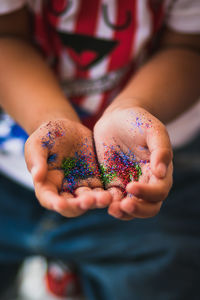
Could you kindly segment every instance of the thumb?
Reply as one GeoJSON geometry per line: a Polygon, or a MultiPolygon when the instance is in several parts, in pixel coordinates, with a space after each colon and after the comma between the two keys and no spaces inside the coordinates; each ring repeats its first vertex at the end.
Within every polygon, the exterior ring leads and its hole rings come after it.
{"type": "Polygon", "coordinates": [[[164,125],[160,124],[162,125],[159,125],[159,129],[152,129],[149,133],[147,137],[147,143],[150,153],[150,163],[151,169],[154,175],[159,178],[163,178],[166,176],[168,167],[170,163],[172,160],[173,155],[172,153],[172,149],[169,137],[164,125]]]}
{"type": "Polygon", "coordinates": [[[47,172],[48,168],[47,160],[48,154],[48,150],[41,145],[41,141],[36,136],[35,138],[34,134],[30,136],[26,142],[25,147],[25,158],[27,166],[28,169],[32,176],[34,183],[43,182],[46,177],[47,172]]]}

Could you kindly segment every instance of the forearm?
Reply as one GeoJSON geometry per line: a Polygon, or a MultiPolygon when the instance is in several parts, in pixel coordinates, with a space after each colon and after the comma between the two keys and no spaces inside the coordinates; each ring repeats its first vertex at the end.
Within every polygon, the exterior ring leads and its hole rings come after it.
{"type": "Polygon", "coordinates": [[[6,37],[0,39],[0,104],[25,130],[30,134],[41,124],[48,121],[63,118],[67,118],[75,121],[79,121],[78,117],[62,92],[58,83],[53,73],[33,47],[27,43],[15,38],[6,37]]]}
{"type": "Polygon", "coordinates": [[[200,55],[187,49],[170,48],[159,52],[140,69],[137,73],[130,81],[123,91],[118,96],[108,109],[109,110],[115,109],[117,107],[121,107],[140,106],[146,109],[163,122],[167,122],[174,118],[189,107],[197,100],[200,94],[200,86],[199,82],[200,74],[200,55]]]}

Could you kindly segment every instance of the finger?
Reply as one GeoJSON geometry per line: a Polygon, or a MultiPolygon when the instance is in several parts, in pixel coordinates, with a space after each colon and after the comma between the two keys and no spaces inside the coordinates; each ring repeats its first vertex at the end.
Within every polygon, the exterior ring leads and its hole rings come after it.
{"type": "Polygon", "coordinates": [[[172,185],[172,172],[170,169],[167,176],[165,180],[160,179],[156,179],[155,181],[151,183],[133,182],[129,183],[126,188],[127,193],[129,193],[133,195],[138,198],[140,198],[144,200],[152,202],[156,202],[163,201],[167,196],[169,192],[172,185]]]}
{"type": "Polygon", "coordinates": [[[112,216],[118,219],[126,221],[131,220],[135,217],[129,215],[123,211],[121,210],[120,206],[120,202],[112,202],[110,206],[109,205],[108,213],[112,216]]]}
{"type": "Polygon", "coordinates": [[[120,209],[124,212],[131,216],[139,218],[147,218],[155,216],[160,210],[162,203],[162,201],[154,203],[147,202],[134,197],[130,198],[131,197],[127,197],[120,202],[120,209]]]}
{"type": "Polygon", "coordinates": [[[108,206],[111,202],[112,198],[110,193],[109,192],[104,190],[101,188],[96,188],[92,190],[93,196],[94,194],[95,200],[96,208],[104,208],[108,206]]]}
{"type": "Polygon", "coordinates": [[[57,170],[52,170],[48,172],[48,178],[41,182],[35,182],[35,194],[42,206],[48,209],[54,209],[53,206],[54,204],[58,199],[62,183],[63,177],[63,175],[61,171],[57,170]]]}
{"type": "Polygon", "coordinates": [[[150,158],[152,171],[155,175],[156,176],[160,178],[164,178],[166,176],[167,170],[168,167],[172,159],[172,153],[170,140],[167,132],[164,125],[160,123],[159,124],[158,128],[153,128],[152,126],[151,130],[147,131],[147,145],[151,154],[150,158]]]}
{"type": "Polygon", "coordinates": [[[87,186],[82,186],[84,187],[79,187],[74,190],[74,194],[75,196],[79,196],[84,193],[87,193],[91,192],[91,188],[90,188],[87,186]]]}
{"type": "Polygon", "coordinates": [[[35,194],[37,198],[41,205],[42,206],[47,209],[54,210],[54,203],[56,203],[59,199],[59,195],[57,187],[51,183],[41,183],[39,182],[35,184],[35,194]]]}
{"type": "Polygon", "coordinates": [[[76,217],[81,215],[87,211],[92,204],[91,204],[93,200],[90,197],[86,196],[74,197],[71,193],[63,192],[61,195],[62,197],[63,198],[54,205],[54,208],[57,212],[66,217],[76,217]],[[83,205],[80,204],[83,203],[83,205]]]}
{"type": "Polygon", "coordinates": [[[87,210],[95,207],[95,198],[92,192],[91,188],[87,187],[80,187],[76,189],[75,188],[74,195],[80,199],[76,200],[79,205],[80,208],[84,210],[87,210]]]}
{"type": "Polygon", "coordinates": [[[160,149],[156,149],[151,152],[150,160],[151,162],[151,169],[154,175],[158,177],[159,178],[163,178],[166,176],[167,172],[167,170],[172,160],[172,153],[170,149],[158,148],[160,149]]]}
{"type": "Polygon", "coordinates": [[[73,195],[68,196],[64,192],[61,196],[61,197],[54,206],[54,210],[62,216],[70,218],[79,216],[85,213],[85,210],[81,209],[80,206],[78,199],[79,198],[74,198],[73,195]]]}
{"type": "Polygon", "coordinates": [[[114,217],[119,219],[122,218],[122,217],[124,213],[121,209],[120,206],[120,202],[118,201],[114,201],[116,202],[112,202],[109,207],[108,210],[108,214],[109,214],[114,217]]]}
{"type": "Polygon", "coordinates": [[[133,183],[129,183],[127,186],[126,191],[131,194],[138,198],[140,198],[146,201],[152,202],[156,202],[163,201],[167,196],[170,188],[167,188],[165,184],[161,183],[160,182],[159,186],[156,184],[147,184],[133,183]]]}
{"type": "Polygon", "coordinates": [[[48,152],[46,148],[42,147],[41,142],[37,137],[31,136],[27,141],[25,145],[25,158],[28,170],[31,172],[33,179],[34,182],[40,182],[44,180],[46,176],[48,168],[47,160],[48,154],[48,152]]]}
{"type": "Polygon", "coordinates": [[[117,187],[112,187],[108,189],[109,193],[110,193],[112,198],[112,202],[119,201],[123,198],[124,194],[121,188],[117,187]]]}
{"type": "MultiPolygon", "coordinates": [[[[81,188],[77,188],[74,193],[76,196],[89,195],[87,196],[93,197],[93,202],[92,202],[90,207],[87,207],[87,209],[92,208],[101,208],[105,207],[109,205],[111,201],[111,196],[109,192],[104,190],[101,188],[96,188],[92,189],[88,187],[79,187],[81,188]]],[[[85,208],[84,204],[81,204],[81,208],[85,208]]]]}

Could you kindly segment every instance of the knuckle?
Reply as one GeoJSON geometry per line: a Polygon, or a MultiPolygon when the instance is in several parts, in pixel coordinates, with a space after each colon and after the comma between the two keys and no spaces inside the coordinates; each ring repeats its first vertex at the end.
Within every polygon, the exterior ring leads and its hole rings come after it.
{"type": "Polygon", "coordinates": [[[159,213],[161,206],[160,204],[159,206],[154,209],[150,211],[149,212],[147,216],[147,217],[152,218],[150,217],[154,217],[159,213]]]}
{"type": "Polygon", "coordinates": [[[158,207],[154,210],[152,212],[151,217],[153,217],[157,215],[159,213],[161,206],[158,207]]]}
{"type": "Polygon", "coordinates": [[[162,156],[166,162],[166,163],[170,163],[172,161],[173,157],[173,153],[171,149],[172,148],[163,148],[162,151],[162,156]]]}
{"type": "Polygon", "coordinates": [[[49,207],[44,199],[40,198],[38,198],[40,205],[44,208],[49,209],[49,207]]]}
{"type": "Polygon", "coordinates": [[[66,213],[67,209],[66,211],[66,206],[62,201],[58,201],[54,206],[54,210],[59,213],[62,214],[66,213]]]}
{"type": "Polygon", "coordinates": [[[165,200],[168,194],[168,191],[163,190],[159,192],[161,193],[160,194],[159,197],[161,201],[165,200]]]}
{"type": "Polygon", "coordinates": [[[154,211],[153,212],[153,216],[157,215],[159,212],[161,208],[163,201],[162,201],[158,203],[157,204],[154,211]]]}

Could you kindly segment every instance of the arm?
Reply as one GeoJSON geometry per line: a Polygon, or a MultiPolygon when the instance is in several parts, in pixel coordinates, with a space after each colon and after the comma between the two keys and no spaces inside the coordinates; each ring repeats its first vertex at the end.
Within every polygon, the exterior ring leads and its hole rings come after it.
{"type": "Polygon", "coordinates": [[[30,134],[40,125],[50,119],[67,118],[74,121],[78,121],[80,120],[62,92],[56,79],[53,73],[44,61],[40,55],[34,48],[29,41],[29,22],[26,10],[25,8],[23,9],[11,14],[0,18],[0,70],[0,99],[2,107],[30,134]]]}
{"type": "Polygon", "coordinates": [[[107,109],[95,128],[95,138],[97,146],[98,159],[101,163],[106,165],[107,157],[107,153],[102,145],[101,140],[108,145],[112,145],[115,143],[118,148],[125,149],[128,154],[131,150],[136,157],[138,161],[150,161],[146,164],[141,163],[142,175],[138,182],[132,182],[125,186],[127,194],[125,197],[117,186],[121,187],[120,178],[116,182],[111,182],[106,186],[114,196],[115,201],[109,206],[109,213],[115,217],[127,220],[137,217],[151,217],[159,212],[162,202],[167,196],[172,184],[172,151],[168,135],[164,126],[161,122],[168,122],[185,110],[197,100],[200,94],[200,87],[199,83],[200,73],[200,36],[196,35],[185,35],[166,30],[158,50],[140,69],[131,79],[128,84],[107,109]],[[150,125],[146,128],[145,124],[150,125]],[[139,123],[144,125],[138,125],[138,119],[139,123]]]}
{"type": "Polygon", "coordinates": [[[61,90],[58,82],[53,73],[36,50],[30,43],[29,25],[29,21],[26,9],[24,8],[11,14],[0,17],[0,99],[2,107],[25,129],[30,136],[26,143],[25,150],[25,156],[28,168],[32,175],[34,183],[36,195],[42,205],[47,208],[55,210],[61,214],[68,217],[78,216],[91,208],[106,206],[110,201],[110,197],[109,193],[101,189],[101,183],[93,147],[92,132],[81,124],[79,118],[61,90]],[[73,159],[77,153],[81,153],[84,158],[84,168],[91,170],[89,174],[80,170],[81,166],[76,160],[76,173],[73,177],[67,168],[64,173],[63,161],[68,158],[73,159]],[[54,158],[54,160],[49,160],[49,157],[54,158]],[[81,178],[77,177],[77,172],[81,178]],[[63,174],[69,174],[68,177],[63,174]]]}
{"type": "Polygon", "coordinates": [[[200,87],[199,83],[200,73],[200,35],[180,34],[166,29],[159,48],[155,54],[137,73],[130,81],[125,89],[120,94],[110,106],[108,109],[109,111],[118,107],[138,106],[137,105],[146,109],[163,122],[168,122],[184,111],[196,101],[197,101],[200,94],[200,87]]]}

